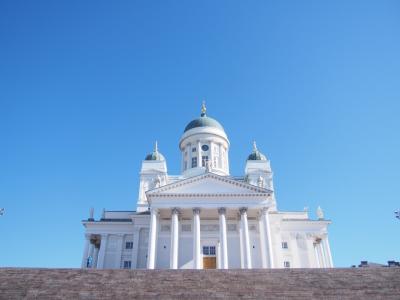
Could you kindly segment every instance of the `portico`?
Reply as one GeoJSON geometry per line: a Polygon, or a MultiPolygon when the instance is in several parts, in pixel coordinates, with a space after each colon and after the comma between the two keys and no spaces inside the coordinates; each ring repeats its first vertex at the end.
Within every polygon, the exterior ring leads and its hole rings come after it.
{"type": "MultiPolygon", "coordinates": [[[[252,253],[251,249],[254,247],[250,240],[249,217],[251,220],[251,228],[255,235],[259,240],[260,245],[266,241],[271,240],[270,236],[265,236],[269,231],[269,223],[261,220],[268,212],[268,208],[261,209],[257,207],[221,207],[217,208],[195,207],[191,208],[183,207],[175,207],[171,208],[153,208],[150,213],[150,233],[147,268],[154,269],[157,264],[157,249],[164,249],[157,246],[158,236],[164,236],[168,239],[168,234],[170,237],[169,241],[170,257],[169,266],[172,270],[180,268],[179,263],[179,241],[181,236],[192,241],[193,254],[191,260],[193,269],[201,269],[205,267],[205,261],[210,261],[210,256],[216,259],[214,268],[225,269],[229,269],[229,248],[237,252],[237,249],[229,246],[228,235],[230,240],[237,239],[243,241],[242,245],[239,250],[244,262],[240,262],[243,268],[252,269],[252,253]],[[261,221],[266,230],[260,230],[259,224],[261,221]],[[207,247],[212,247],[210,253],[207,247]],[[208,253],[204,253],[205,249],[208,253]]],[[[261,256],[266,256],[263,260],[271,261],[273,259],[269,255],[270,251],[262,251],[266,246],[261,246],[258,250],[261,256]]],[[[264,267],[270,267],[269,264],[264,267]]]]}

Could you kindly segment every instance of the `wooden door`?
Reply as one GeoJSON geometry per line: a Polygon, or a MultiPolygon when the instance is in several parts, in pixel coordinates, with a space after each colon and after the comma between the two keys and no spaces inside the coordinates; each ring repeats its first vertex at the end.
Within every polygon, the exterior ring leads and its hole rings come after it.
{"type": "Polygon", "coordinates": [[[203,269],[216,269],[216,257],[203,257],[203,269]]]}

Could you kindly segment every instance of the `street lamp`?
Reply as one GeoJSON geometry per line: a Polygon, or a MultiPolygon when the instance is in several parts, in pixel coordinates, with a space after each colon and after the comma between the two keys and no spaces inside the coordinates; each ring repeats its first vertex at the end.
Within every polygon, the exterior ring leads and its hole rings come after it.
{"type": "Polygon", "coordinates": [[[397,210],[393,213],[395,213],[395,217],[400,220],[400,210],[397,210]]]}
{"type": "Polygon", "coordinates": [[[5,208],[4,210],[4,208],[0,208],[0,216],[4,215],[5,208]]]}

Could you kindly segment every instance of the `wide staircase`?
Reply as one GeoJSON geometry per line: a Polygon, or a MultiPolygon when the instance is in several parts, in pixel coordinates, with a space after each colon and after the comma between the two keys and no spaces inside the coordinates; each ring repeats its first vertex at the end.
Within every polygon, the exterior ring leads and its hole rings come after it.
{"type": "Polygon", "coordinates": [[[375,268],[343,269],[286,269],[264,270],[259,269],[249,270],[92,270],[70,269],[36,269],[0,268],[0,299],[150,299],[210,299],[221,298],[234,299],[238,298],[251,299],[400,299],[400,267],[386,268],[375,268]]]}

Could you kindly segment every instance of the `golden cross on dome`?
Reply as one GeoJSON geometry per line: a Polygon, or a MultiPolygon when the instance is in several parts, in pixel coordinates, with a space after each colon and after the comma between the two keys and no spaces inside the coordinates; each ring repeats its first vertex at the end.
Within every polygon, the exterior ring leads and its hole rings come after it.
{"type": "Polygon", "coordinates": [[[256,152],[257,150],[257,148],[256,141],[253,141],[253,151],[256,152]]]}
{"type": "Polygon", "coordinates": [[[201,110],[201,116],[205,116],[206,114],[206,109],[205,100],[203,100],[201,110]]]}

